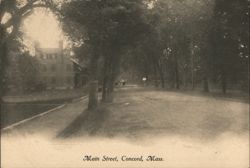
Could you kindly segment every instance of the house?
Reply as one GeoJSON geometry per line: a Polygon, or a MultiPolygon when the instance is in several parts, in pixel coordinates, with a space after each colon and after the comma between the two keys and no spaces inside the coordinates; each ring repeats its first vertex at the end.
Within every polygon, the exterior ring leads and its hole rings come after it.
{"type": "Polygon", "coordinates": [[[73,89],[75,85],[74,83],[75,75],[74,69],[73,67],[73,63],[70,58],[70,52],[63,49],[63,45],[62,41],[61,41],[58,48],[41,48],[37,42],[35,45],[35,55],[39,62],[39,70],[40,74],[39,77],[41,82],[45,85],[46,89],[73,89]]]}

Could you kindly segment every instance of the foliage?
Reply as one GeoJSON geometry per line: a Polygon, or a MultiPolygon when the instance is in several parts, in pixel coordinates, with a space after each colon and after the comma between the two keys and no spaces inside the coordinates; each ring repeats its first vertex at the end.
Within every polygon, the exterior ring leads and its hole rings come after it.
{"type": "Polygon", "coordinates": [[[27,52],[22,54],[18,54],[17,52],[11,52],[9,56],[9,65],[7,71],[8,81],[7,79],[8,88],[13,90],[13,89],[17,91],[27,91],[36,90],[36,87],[39,83],[38,79],[39,73],[38,68],[39,64],[35,57],[30,56],[27,52]]]}
{"type": "MultiPolygon", "coordinates": [[[[132,46],[140,39],[141,35],[147,31],[146,28],[144,14],[147,7],[144,0],[91,0],[89,1],[71,1],[62,6],[62,10],[64,21],[68,21],[68,20],[76,22],[81,27],[78,27],[84,36],[83,41],[83,47],[87,46],[89,52],[91,56],[90,61],[90,68],[92,72],[92,78],[96,78],[98,76],[96,73],[98,59],[102,58],[102,65],[98,68],[103,68],[103,88],[107,87],[112,92],[114,82],[118,72],[122,54],[127,48],[132,46]]],[[[66,24],[65,30],[69,30],[71,26],[66,24]]]]}
{"type": "Polygon", "coordinates": [[[213,49],[213,53],[210,58],[213,60],[213,66],[212,66],[214,74],[213,75],[221,81],[222,85],[223,92],[226,92],[228,82],[235,84],[235,82],[242,82],[242,80],[247,83],[248,74],[248,70],[249,54],[247,50],[249,50],[249,24],[248,20],[249,16],[247,4],[248,4],[248,0],[237,1],[229,0],[231,1],[216,0],[215,5],[213,19],[213,27],[211,31],[210,42],[213,49]]]}
{"type": "Polygon", "coordinates": [[[32,13],[32,9],[39,7],[49,7],[60,16],[61,22],[64,24],[63,29],[73,42],[75,52],[79,57],[80,62],[84,62],[89,65],[90,73],[90,80],[99,80],[102,84],[103,88],[103,100],[112,93],[115,80],[119,76],[121,68],[130,72],[134,71],[139,78],[145,76],[158,86],[160,80],[161,87],[169,87],[178,89],[181,87],[198,86],[204,83],[204,89],[209,92],[209,84],[221,85],[223,93],[226,93],[227,88],[231,85],[241,84],[238,88],[244,87],[249,88],[248,78],[249,56],[249,23],[248,0],[243,0],[239,1],[231,0],[116,0],[73,0],[65,1],[59,5],[55,10],[52,0],[27,0],[25,4],[20,4],[18,0],[1,0],[0,5],[0,43],[1,57],[0,62],[1,74],[2,80],[4,74],[8,51],[10,44],[18,43],[17,37],[20,35],[18,30],[22,19],[32,13]],[[3,18],[7,13],[11,15],[10,19],[3,22],[3,18]]]}
{"type": "Polygon", "coordinates": [[[152,79],[156,78],[156,86],[159,78],[164,88],[166,83],[172,87],[179,88],[179,85],[186,87],[191,84],[193,88],[197,85],[203,82],[205,91],[209,91],[208,82],[215,84],[221,84],[223,92],[226,92],[227,84],[235,85],[241,83],[243,86],[235,86],[236,88],[243,87],[248,88],[248,69],[249,55],[248,51],[249,37],[249,33],[248,29],[249,25],[247,18],[249,17],[248,9],[246,0],[242,1],[227,1],[219,0],[211,1],[189,0],[185,1],[159,0],[155,2],[153,7],[147,16],[148,22],[151,31],[147,35],[134,50],[134,54],[137,58],[134,62],[135,70],[141,72],[141,75],[147,76],[152,79]]]}
{"type": "Polygon", "coordinates": [[[20,43],[21,42],[17,39],[20,37],[20,26],[22,19],[23,19],[31,14],[34,8],[43,7],[49,7],[53,8],[54,6],[52,0],[29,0],[25,1],[17,0],[1,0],[0,3],[0,101],[2,101],[2,98],[5,93],[6,89],[6,76],[7,78],[6,72],[7,74],[6,69],[8,65],[8,59],[9,61],[8,55],[14,45],[14,49],[16,49],[16,43],[20,43]]]}

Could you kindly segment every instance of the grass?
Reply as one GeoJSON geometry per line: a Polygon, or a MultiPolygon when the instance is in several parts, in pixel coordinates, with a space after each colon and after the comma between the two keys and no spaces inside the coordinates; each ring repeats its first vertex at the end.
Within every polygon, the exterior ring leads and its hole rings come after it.
{"type": "Polygon", "coordinates": [[[2,99],[6,102],[15,103],[30,102],[43,101],[56,100],[70,98],[75,98],[80,97],[84,95],[86,95],[86,88],[81,88],[83,89],[78,89],[60,90],[48,90],[41,92],[37,92],[24,94],[14,95],[7,95],[2,99]]]}
{"type": "Polygon", "coordinates": [[[87,135],[95,135],[100,127],[102,127],[102,125],[109,116],[109,110],[105,107],[107,106],[103,104],[96,108],[97,109],[89,110],[87,109],[84,111],[70,124],[61,132],[57,135],[57,137],[62,138],[68,138],[74,136],[81,136],[81,134],[83,130],[83,128],[87,135]]]}
{"type": "Polygon", "coordinates": [[[73,99],[76,98],[86,95],[86,89],[77,89],[73,90],[48,90],[43,92],[37,93],[33,93],[13,96],[8,96],[4,97],[4,103],[1,110],[1,127],[3,128],[14,123],[33,116],[41,113],[60,105],[73,99]]]}

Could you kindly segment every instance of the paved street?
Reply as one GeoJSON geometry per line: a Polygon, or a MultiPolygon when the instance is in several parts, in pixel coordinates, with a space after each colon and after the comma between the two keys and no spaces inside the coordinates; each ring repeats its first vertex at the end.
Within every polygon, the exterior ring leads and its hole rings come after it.
{"type": "Polygon", "coordinates": [[[157,154],[163,155],[169,161],[165,162],[157,163],[161,166],[166,164],[170,165],[191,165],[191,167],[196,167],[196,159],[205,164],[209,161],[213,167],[219,167],[222,162],[224,167],[229,166],[232,162],[236,166],[245,167],[247,162],[249,153],[248,152],[249,105],[247,103],[219,98],[215,98],[198,95],[188,95],[183,93],[154,91],[153,90],[136,87],[130,87],[117,90],[115,97],[115,101],[111,104],[101,105],[99,109],[91,113],[84,111],[87,105],[87,100],[83,100],[71,103],[62,108],[3,132],[2,137],[2,153],[7,148],[12,148],[12,154],[5,154],[3,158],[3,164],[10,164],[8,157],[20,157],[19,152],[24,152],[26,157],[30,157],[37,152],[45,152],[44,158],[33,157],[25,166],[30,167],[35,164],[45,164],[42,160],[47,159],[46,165],[53,165],[56,161],[61,160],[63,167],[84,165],[79,158],[84,154],[94,153],[98,149],[104,154],[112,148],[114,148],[114,153],[120,153],[120,146],[124,146],[124,153],[131,151],[138,153],[157,150],[157,154]],[[69,153],[75,150],[79,152],[72,153],[72,158],[66,157],[63,153],[69,153]],[[35,145],[37,149],[25,149],[30,145],[35,145]],[[49,162],[51,155],[58,159],[49,162]],[[183,159],[181,163],[175,161],[177,159],[183,159]],[[69,164],[72,159],[74,164],[69,164]]]}

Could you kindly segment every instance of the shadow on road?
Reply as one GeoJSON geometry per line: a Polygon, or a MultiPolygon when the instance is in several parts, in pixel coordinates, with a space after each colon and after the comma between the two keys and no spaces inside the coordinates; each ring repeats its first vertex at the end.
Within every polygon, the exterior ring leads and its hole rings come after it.
{"type": "Polygon", "coordinates": [[[62,131],[57,135],[57,138],[68,138],[78,136],[82,136],[78,133],[86,132],[86,134],[93,135],[95,135],[99,129],[102,125],[105,120],[108,116],[109,112],[105,107],[101,106],[96,109],[91,111],[87,109],[81,114],[69,125],[62,131]]]}
{"type": "Polygon", "coordinates": [[[57,137],[62,138],[72,138],[86,136],[116,137],[123,137],[135,140],[138,139],[163,135],[173,136],[173,135],[189,137],[202,140],[212,140],[226,133],[232,133],[236,135],[244,134],[249,131],[249,119],[248,104],[239,102],[222,100],[204,96],[187,95],[171,92],[162,92],[151,90],[145,90],[142,88],[134,88],[127,91],[120,90],[115,94],[116,98],[112,104],[101,104],[96,110],[92,111],[86,110],[80,115],[69,125],[65,129],[59,133],[57,137]]]}

